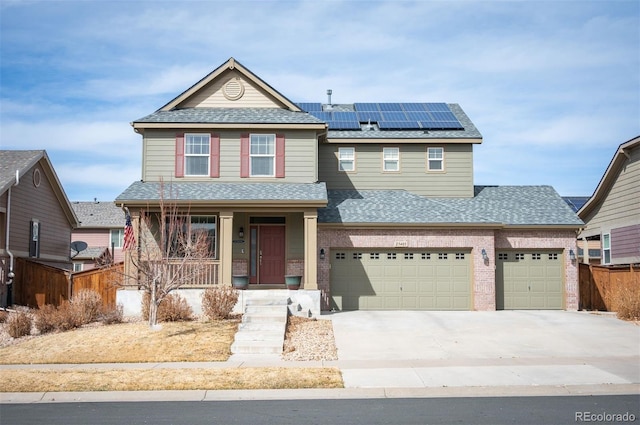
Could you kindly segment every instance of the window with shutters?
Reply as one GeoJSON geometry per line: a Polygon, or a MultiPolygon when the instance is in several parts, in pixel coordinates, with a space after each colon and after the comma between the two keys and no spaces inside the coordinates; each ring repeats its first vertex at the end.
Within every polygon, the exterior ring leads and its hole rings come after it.
{"type": "Polygon", "coordinates": [[[252,134],[250,137],[250,176],[255,177],[274,177],[276,164],[275,163],[276,152],[275,151],[275,134],[252,134]]]}
{"type": "Polygon", "coordinates": [[[184,153],[185,157],[185,175],[190,176],[209,176],[210,152],[210,134],[185,134],[185,149],[184,153]]]}

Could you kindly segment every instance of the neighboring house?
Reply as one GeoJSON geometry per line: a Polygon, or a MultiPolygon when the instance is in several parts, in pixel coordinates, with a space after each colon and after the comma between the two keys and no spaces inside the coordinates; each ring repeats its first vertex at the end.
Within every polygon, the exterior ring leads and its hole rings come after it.
{"type": "MultiPolygon", "coordinates": [[[[587,241],[583,241],[582,244],[578,244],[577,255],[578,262],[587,262],[593,264],[600,264],[601,257],[600,244],[600,240],[589,240],[587,241]],[[585,257],[585,245],[586,243],[587,257],[585,257]]],[[[576,214],[590,198],[589,196],[566,196],[562,197],[576,214]]]]}
{"type": "Polygon", "coordinates": [[[16,258],[28,258],[53,266],[70,270],[71,266],[69,251],[72,229],[78,225],[78,220],[69,202],[46,152],[42,150],[0,150],[0,288],[6,295],[7,283],[12,283],[16,258]]]}
{"type": "MultiPolygon", "coordinates": [[[[640,136],[621,144],[618,148],[592,196],[578,212],[579,217],[587,224],[578,237],[581,247],[586,241],[590,244],[595,240],[601,250],[601,264],[606,265],[635,264],[640,263],[640,136]]],[[[584,262],[589,262],[589,258],[585,255],[584,262]]]]}
{"type": "Polygon", "coordinates": [[[177,202],[190,215],[191,228],[208,230],[214,252],[210,261],[213,278],[193,285],[231,284],[233,275],[248,275],[253,289],[284,288],[285,275],[302,275],[304,291],[319,298],[322,310],[385,309],[466,310],[521,309],[578,309],[578,274],[575,260],[576,234],[583,224],[553,188],[546,186],[473,186],[473,149],[482,143],[482,136],[459,105],[442,103],[364,103],[344,104],[294,103],[232,58],[151,115],[135,120],[131,125],[142,137],[142,177],[117,197],[116,204],[130,209],[136,233],[140,233],[140,211],[158,209],[160,189],[164,185],[164,198],[177,202]]]}
{"type": "Polygon", "coordinates": [[[123,244],[125,217],[124,211],[112,202],[100,202],[96,200],[92,202],[73,202],[72,206],[81,224],[73,232],[72,237],[73,241],[79,241],[87,243],[87,248],[79,252],[71,252],[74,267],[74,271],[80,271],[89,270],[111,262],[122,262],[124,258],[122,248],[123,244]]]}

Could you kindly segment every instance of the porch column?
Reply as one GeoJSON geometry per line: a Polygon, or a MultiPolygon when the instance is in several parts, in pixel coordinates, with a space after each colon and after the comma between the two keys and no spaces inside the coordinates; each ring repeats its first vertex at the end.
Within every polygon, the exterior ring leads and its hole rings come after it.
{"type": "MultiPolygon", "coordinates": [[[[139,260],[140,252],[140,232],[141,220],[139,211],[132,212],[130,211],[131,222],[134,236],[135,244],[133,248],[124,251],[123,268],[123,272],[124,274],[122,284],[130,289],[134,289],[140,283],[139,280],[140,276],[136,265],[139,260]]],[[[115,257],[115,253],[111,254],[115,257]]]]}
{"type": "Polygon", "coordinates": [[[304,278],[303,285],[304,289],[309,289],[314,290],[318,289],[317,280],[317,258],[318,254],[317,249],[317,209],[304,211],[304,278]]]}
{"type": "Polygon", "coordinates": [[[218,273],[218,284],[222,286],[232,286],[232,259],[233,237],[233,211],[224,210],[220,212],[219,218],[220,220],[219,252],[218,256],[220,263],[218,273]]]}

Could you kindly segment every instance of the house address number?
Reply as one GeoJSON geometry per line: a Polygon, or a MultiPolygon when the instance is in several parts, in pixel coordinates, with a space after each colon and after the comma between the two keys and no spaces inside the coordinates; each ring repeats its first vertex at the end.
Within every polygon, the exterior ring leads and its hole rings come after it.
{"type": "Polygon", "coordinates": [[[397,248],[408,247],[408,241],[395,241],[393,246],[397,248]]]}

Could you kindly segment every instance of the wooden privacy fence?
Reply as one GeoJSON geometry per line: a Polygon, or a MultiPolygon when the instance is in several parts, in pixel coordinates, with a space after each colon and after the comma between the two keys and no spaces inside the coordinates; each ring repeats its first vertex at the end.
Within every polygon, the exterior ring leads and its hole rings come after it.
{"type": "Polygon", "coordinates": [[[65,270],[45,265],[23,258],[17,258],[15,262],[14,270],[16,277],[12,286],[14,304],[40,308],[47,304],[60,305],[65,299],[69,299],[70,295],[70,272],[65,270]]]}
{"type": "Polygon", "coordinates": [[[123,267],[121,263],[105,269],[97,269],[72,274],[68,271],[38,263],[27,259],[17,258],[15,265],[16,278],[13,285],[13,304],[40,308],[47,304],[59,306],[64,300],[68,300],[81,289],[91,289],[100,294],[104,307],[111,308],[116,308],[116,287],[113,282],[117,276],[122,274],[123,267]]]}
{"type": "Polygon", "coordinates": [[[587,310],[617,311],[619,301],[621,296],[640,298],[640,266],[627,265],[625,266],[601,266],[585,264],[579,264],[579,278],[580,308],[587,310]]]}
{"type": "Polygon", "coordinates": [[[122,276],[124,269],[123,264],[121,263],[108,268],[96,269],[75,273],[71,277],[71,293],[75,294],[82,289],[86,289],[93,290],[101,296],[104,308],[112,309],[116,307],[116,302],[117,282],[122,276]]]}

